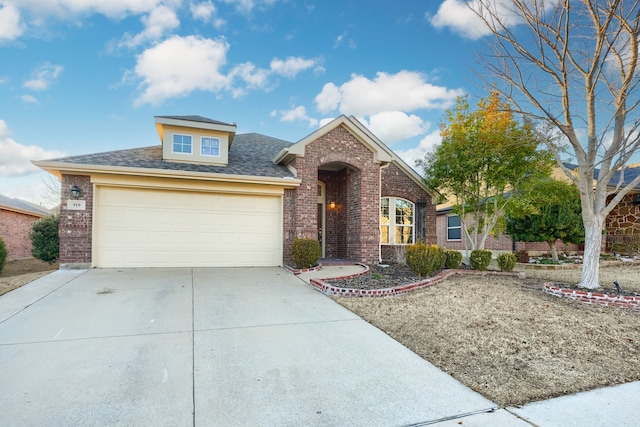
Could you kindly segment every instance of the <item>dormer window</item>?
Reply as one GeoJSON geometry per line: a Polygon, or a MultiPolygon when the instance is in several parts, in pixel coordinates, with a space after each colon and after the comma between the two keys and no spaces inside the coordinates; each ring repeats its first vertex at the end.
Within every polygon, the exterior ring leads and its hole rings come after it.
{"type": "Polygon", "coordinates": [[[192,154],[192,137],[189,135],[173,134],[173,152],[175,153],[192,154]]]}
{"type": "Polygon", "coordinates": [[[220,157],[220,139],[211,137],[201,137],[201,155],[207,156],[211,156],[220,157]]]}

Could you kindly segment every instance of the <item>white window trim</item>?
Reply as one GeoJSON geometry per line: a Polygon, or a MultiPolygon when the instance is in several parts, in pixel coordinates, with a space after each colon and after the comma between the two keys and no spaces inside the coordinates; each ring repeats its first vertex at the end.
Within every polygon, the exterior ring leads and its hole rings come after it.
{"type": "MultiPolygon", "coordinates": [[[[415,203],[407,199],[401,198],[402,197],[387,196],[380,199],[389,199],[389,236],[388,243],[383,243],[381,238],[380,244],[386,246],[407,246],[415,243],[415,226],[416,218],[415,203]],[[395,204],[396,200],[401,200],[409,203],[412,207],[412,224],[410,225],[411,229],[411,239],[412,243],[396,243],[395,235],[396,227],[395,216],[395,204]]],[[[380,234],[382,237],[382,224],[380,224],[380,234]]],[[[378,214],[381,218],[381,207],[378,214]]],[[[408,227],[410,226],[402,224],[403,227],[408,227]]],[[[382,201],[379,205],[382,206],[382,201]]]]}
{"type": "Polygon", "coordinates": [[[200,139],[200,155],[210,157],[217,157],[219,158],[221,154],[221,139],[217,137],[205,136],[201,136],[200,139]],[[203,147],[204,149],[203,141],[204,139],[217,140],[218,142],[218,154],[216,155],[203,153],[203,147]]]}
{"type": "Polygon", "coordinates": [[[181,155],[192,155],[194,151],[194,149],[193,136],[188,134],[173,133],[171,139],[171,145],[172,153],[178,154],[181,155]],[[176,136],[187,137],[191,138],[191,151],[187,153],[188,152],[175,151],[174,138],[176,136]]]}
{"type": "Polygon", "coordinates": [[[458,217],[459,219],[459,215],[447,215],[445,219],[446,223],[445,222],[446,230],[446,240],[449,241],[454,242],[458,242],[462,241],[462,223],[460,221],[460,225],[451,227],[449,225],[449,218],[452,217],[458,217]],[[458,239],[450,239],[449,236],[449,230],[451,229],[460,229],[460,235],[461,237],[458,239]]]}

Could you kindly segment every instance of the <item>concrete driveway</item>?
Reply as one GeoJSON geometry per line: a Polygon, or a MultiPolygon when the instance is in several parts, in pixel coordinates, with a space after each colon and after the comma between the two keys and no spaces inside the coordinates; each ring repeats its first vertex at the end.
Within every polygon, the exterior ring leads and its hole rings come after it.
{"type": "Polygon", "coordinates": [[[519,426],[528,424],[503,410],[488,413],[497,406],[450,377],[285,270],[277,268],[234,269],[176,268],[168,269],[99,269],[87,271],[58,271],[0,298],[0,425],[68,426],[73,425],[198,426],[348,426],[458,425],[461,416],[467,425],[519,426]]]}

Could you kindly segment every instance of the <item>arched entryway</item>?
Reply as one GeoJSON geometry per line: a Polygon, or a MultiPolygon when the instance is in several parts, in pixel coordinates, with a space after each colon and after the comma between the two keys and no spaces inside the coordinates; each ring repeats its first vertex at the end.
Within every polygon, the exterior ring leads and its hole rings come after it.
{"type": "Polygon", "coordinates": [[[330,259],[361,259],[360,251],[361,199],[360,195],[362,183],[360,170],[352,165],[340,162],[331,162],[318,166],[318,188],[324,190],[323,197],[323,203],[318,203],[318,213],[317,222],[319,230],[318,236],[322,238],[323,258],[330,259]]]}

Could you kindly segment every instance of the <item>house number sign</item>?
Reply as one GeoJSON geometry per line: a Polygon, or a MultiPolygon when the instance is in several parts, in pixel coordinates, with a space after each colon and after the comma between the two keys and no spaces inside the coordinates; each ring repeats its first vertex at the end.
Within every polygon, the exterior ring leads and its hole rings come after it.
{"type": "Polygon", "coordinates": [[[67,209],[70,210],[86,210],[86,202],[83,200],[68,200],[67,203],[67,209]]]}

